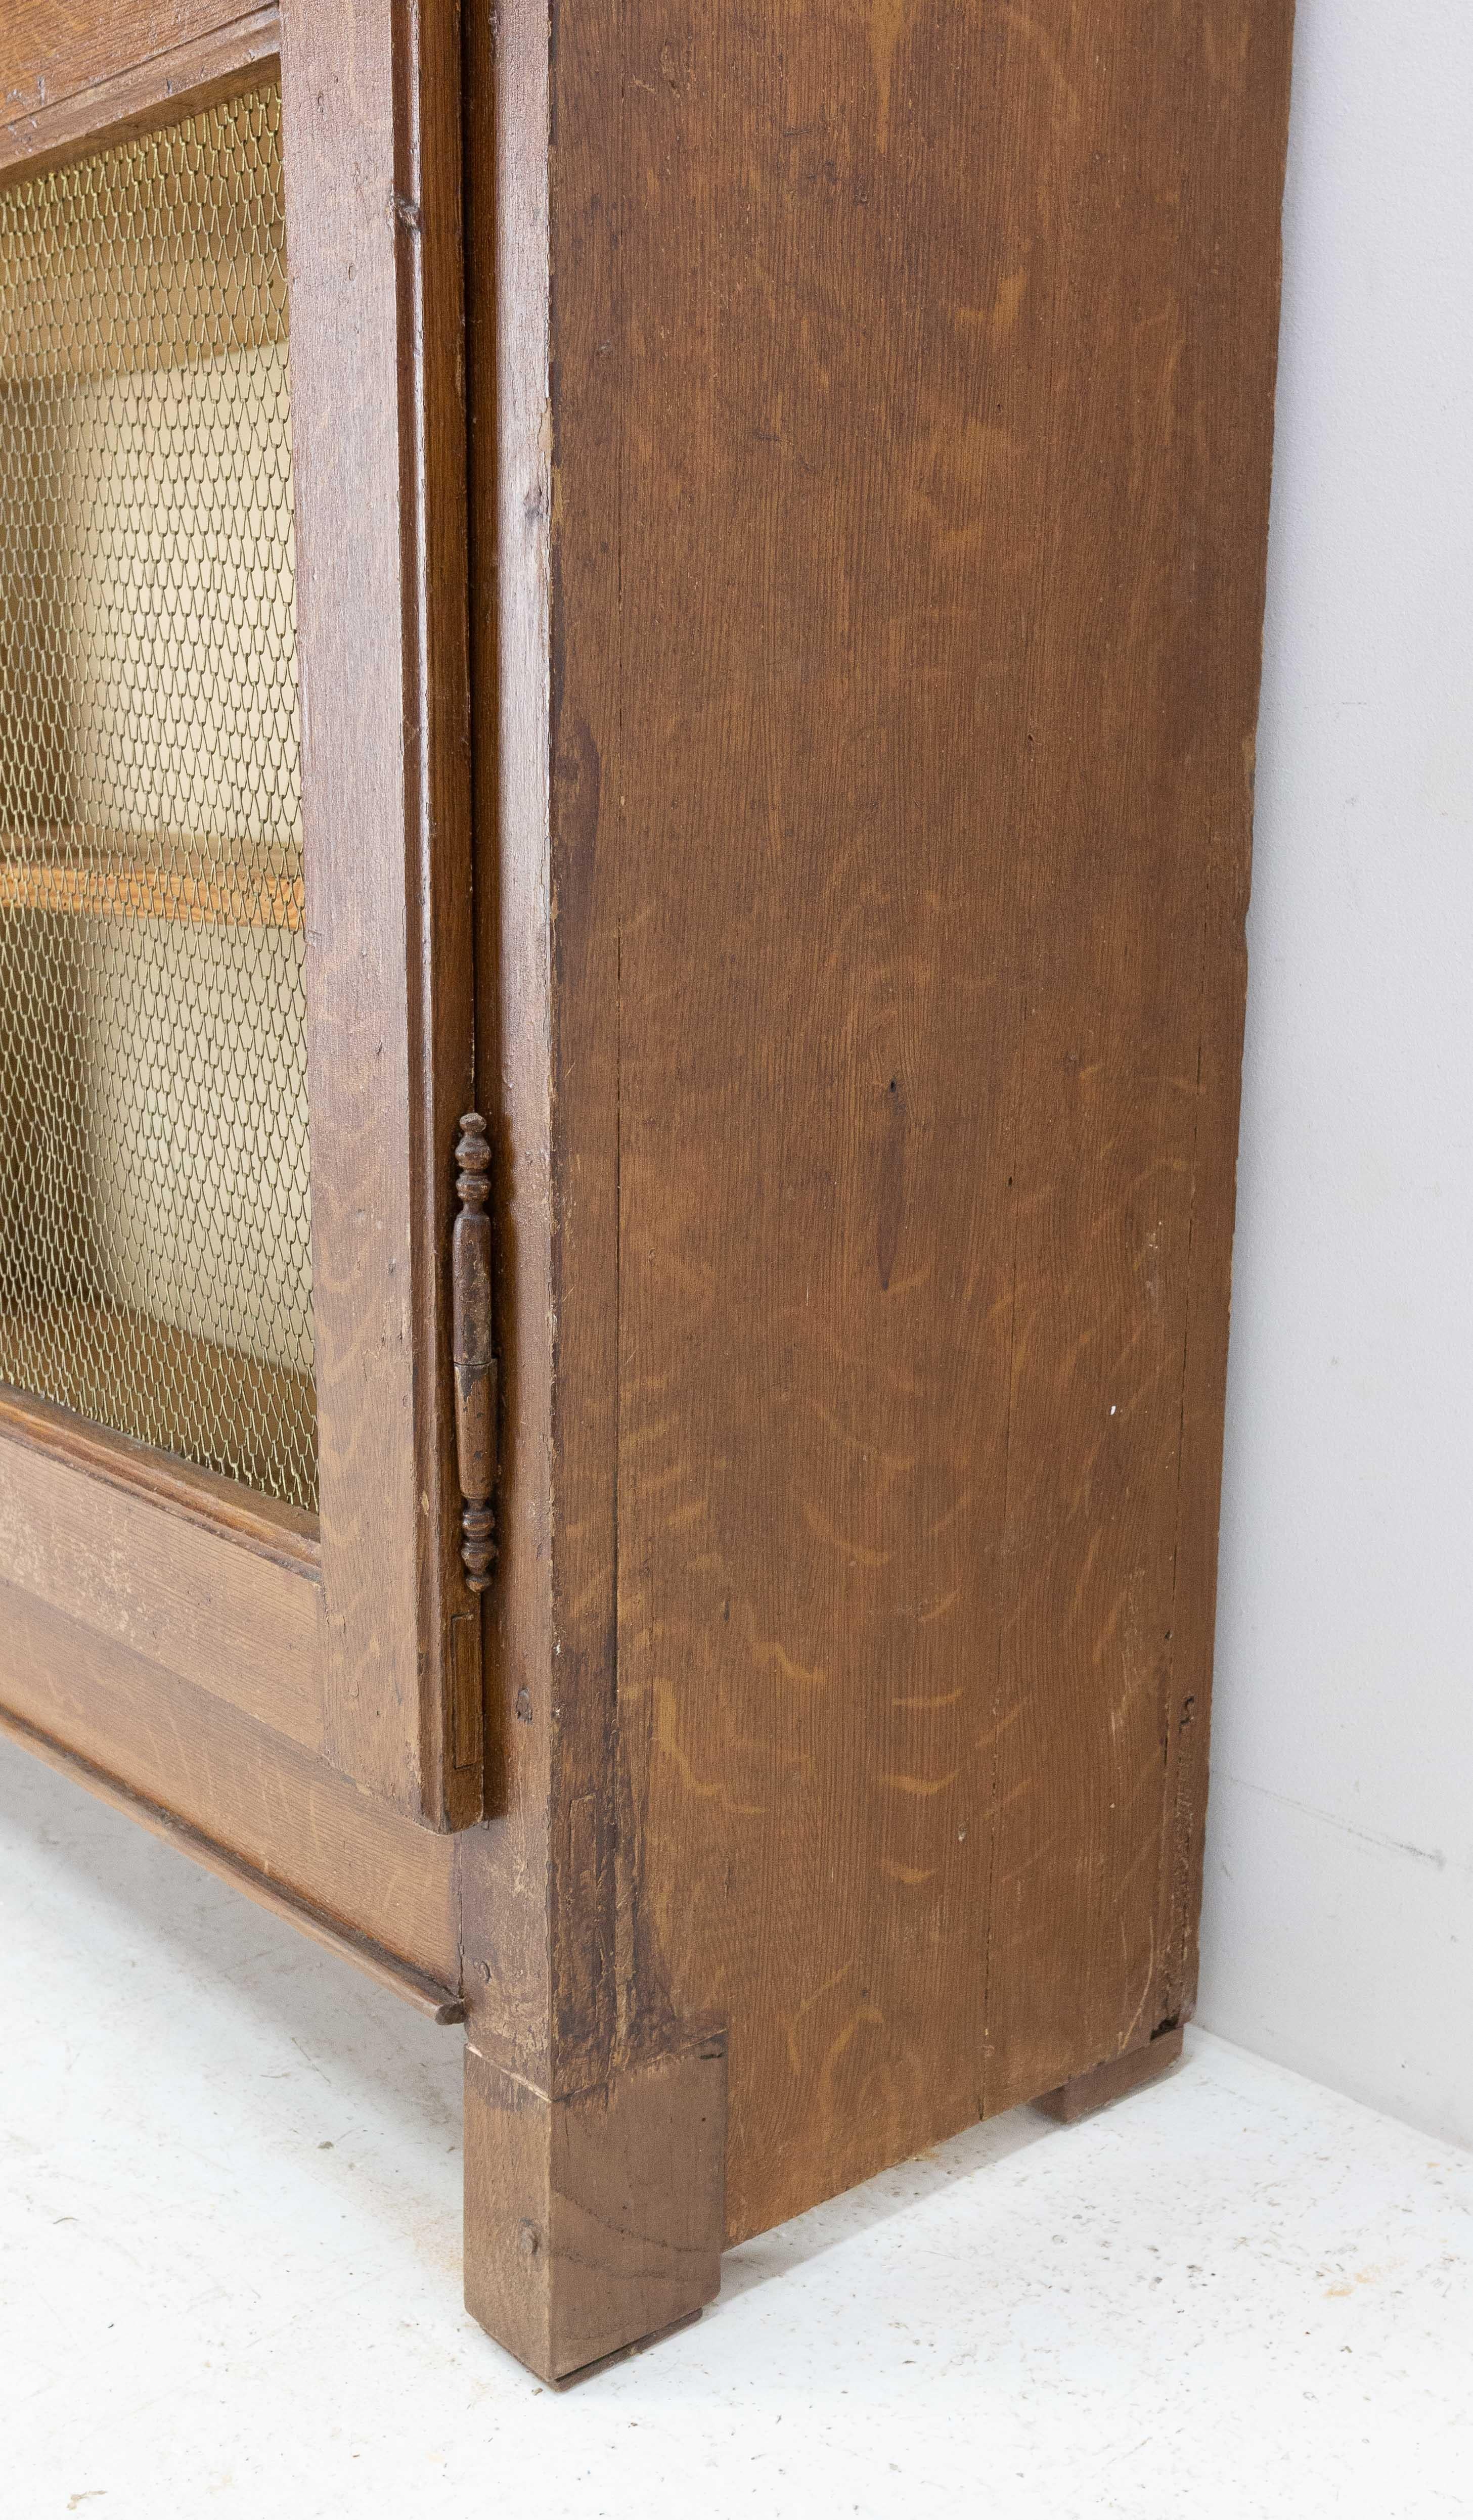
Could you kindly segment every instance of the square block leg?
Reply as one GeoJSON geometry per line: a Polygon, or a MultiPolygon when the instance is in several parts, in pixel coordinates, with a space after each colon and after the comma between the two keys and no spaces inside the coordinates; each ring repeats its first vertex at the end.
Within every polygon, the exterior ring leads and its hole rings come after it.
{"type": "Polygon", "coordinates": [[[1146,2045],[1108,2060],[1039,2096],[1034,2105],[1064,2123],[1074,2123],[1161,2077],[1182,2054],[1184,2027],[1179,2023],[1157,2033],[1146,2045]]]}
{"type": "Polygon", "coordinates": [[[690,2050],[629,2067],[596,2090],[552,2099],[467,2046],[465,2131],[466,2187],[465,2288],[467,2305],[493,2337],[545,2380],[557,2381],[693,2316],[717,2293],[723,2230],[725,2129],[725,2056],[721,2043],[709,2041],[690,2050]]]}

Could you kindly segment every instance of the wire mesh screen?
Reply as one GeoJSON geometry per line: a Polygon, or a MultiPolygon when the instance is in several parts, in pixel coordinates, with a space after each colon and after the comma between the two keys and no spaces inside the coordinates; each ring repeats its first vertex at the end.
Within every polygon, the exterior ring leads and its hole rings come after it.
{"type": "Polygon", "coordinates": [[[312,1373],[301,858],[284,221],[278,93],[273,86],[200,112],[173,125],[0,194],[0,1379],[310,1510],[316,1503],[316,1418],[312,1373]]]}

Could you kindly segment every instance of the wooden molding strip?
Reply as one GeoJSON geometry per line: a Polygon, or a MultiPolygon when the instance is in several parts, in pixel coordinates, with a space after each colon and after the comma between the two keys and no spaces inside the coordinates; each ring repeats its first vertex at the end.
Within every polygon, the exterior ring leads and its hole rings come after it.
{"type": "Polygon", "coordinates": [[[330,1918],[159,1804],[148,1799],[22,1718],[0,1706],[0,1731],[55,1771],[75,1780],[98,1798],[132,1819],[270,1912],[282,1917],[325,1949],[345,1959],[438,2025],[464,2021],[466,2004],[454,1992],[345,1924],[330,1918]]]}
{"type": "Polygon", "coordinates": [[[120,143],[196,106],[211,103],[251,85],[280,55],[280,12],[273,2],[99,79],[0,126],[0,173],[61,164],[98,145],[120,143]]]}
{"type": "Polygon", "coordinates": [[[316,1517],[171,1454],[164,1453],[0,1380],[0,1442],[14,1437],[128,1493],[180,1513],[208,1530],[283,1564],[321,1578],[321,1550],[316,1517]]]}

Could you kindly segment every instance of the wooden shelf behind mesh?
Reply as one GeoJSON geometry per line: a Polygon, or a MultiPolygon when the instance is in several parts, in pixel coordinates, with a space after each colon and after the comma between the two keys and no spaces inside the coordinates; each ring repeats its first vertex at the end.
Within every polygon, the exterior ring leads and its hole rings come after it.
{"type": "Polygon", "coordinates": [[[282,851],[222,855],[222,846],[165,836],[115,839],[81,831],[29,838],[13,834],[0,839],[0,911],[30,910],[100,918],[167,920],[189,923],[299,930],[304,922],[304,893],[301,874],[282,868],[282,851]]]}

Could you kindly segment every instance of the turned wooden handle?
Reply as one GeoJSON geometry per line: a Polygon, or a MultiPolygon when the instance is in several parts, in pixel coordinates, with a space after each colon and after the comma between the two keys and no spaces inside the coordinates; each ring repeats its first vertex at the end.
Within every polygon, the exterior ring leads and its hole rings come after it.
{"type": "Polygon", "coordinates": [[[451,1238],[452,1332],[458,1468],[462,1496],[461,1553],[471,1591],[486,1590],[495,1556],[493,1498],[496,1475],[497,1371],[492,1341],[490,1221],[486,1213],[490,1152],[483,1118],[475,1112],[462,1115],[456,1152],[458,1208],[451,1238]]]}

